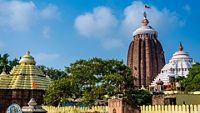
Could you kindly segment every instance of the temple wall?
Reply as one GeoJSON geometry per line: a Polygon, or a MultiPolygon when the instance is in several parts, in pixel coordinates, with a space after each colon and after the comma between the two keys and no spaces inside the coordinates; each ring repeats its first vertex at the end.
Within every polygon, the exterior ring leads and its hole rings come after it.
{"type": "Polygon", "coordinates": [[[127,100],[123,99],[109,99],[108,102],[108,113],[140,113],[140,108],[134,105],[127,100]]]}
{"type": "Polygon", "coordinates": [[[154,106],[150,105],[148,106],[143,106],[139,107],[141,108],[141,113],[200,113],[200,105],[156,105],[154,106]]]}
{"type": "Polygon", "coordinates": [[[34,97],[38,105],[41,105],[43,102],[43,98],[44,90],[32,90],[16,89],[0,89],[0,113],[5,113],[7,108],[12,104],[15,103],[21,106],[21,107],[23,106],[27,106],[27,104],[30,100],[33,96],[34,97]]]}
{"type": "Polygon", "coordinates": [[[189,104],[187,105],[194,104],[192,105],[196,104],[200,104],[200,95],[194,94],[179,94],[177,95],[176,96],[176,104],[178,105],[182,105],[184,103],[185,104],[189,104]]]}

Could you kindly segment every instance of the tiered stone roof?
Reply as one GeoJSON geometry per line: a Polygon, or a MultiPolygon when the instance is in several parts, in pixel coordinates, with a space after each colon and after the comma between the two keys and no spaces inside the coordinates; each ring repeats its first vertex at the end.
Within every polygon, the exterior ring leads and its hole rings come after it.
{"type": "Polygon", "coordinates": [[[189,58],[189,54],[183,51],[183,47],[181,43],[180,42],[178,51],[174,53],[172,58],[171,59],[168,64],[167,64],[161,69],[161,73],[159,74],[158,75],[151,84],[151,86],[155,86],[157,81],[159,81],[159,79],[163,81],[164,83],[164,85],[170,85],[169,81],[169,77],[175,77],[175,78],[179,76],[182,76],[187,77],[186,75],[188,74],[189,70],[195,62],[194,61],[190,56],[189,58]]]}
{"type": "Polygon", "coordinates": [[[19,62],[19,65],[17,65],[11,70],[10,74],[7,74],[3,71],[0,76],[0,89],[36,89],[45,90],[48,86],[49,85],[51,80],[50,79],[48,76],[44,75],[44,73],[35,65],[36,63],[33,57],[31,56],[29,50],[21,59],[19,62]]]}

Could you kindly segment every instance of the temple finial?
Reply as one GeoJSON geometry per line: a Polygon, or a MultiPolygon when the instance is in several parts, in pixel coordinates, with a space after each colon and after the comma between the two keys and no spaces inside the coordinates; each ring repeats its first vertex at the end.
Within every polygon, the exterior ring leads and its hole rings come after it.
{"type": "Polygon", "coordinates": [[[179,44],[179,51],[183,51],[183,47],[181,41],[179,44]]]}
{"type": "Polygon", "coordinates": [[[147,17],[147,16],[146,12],[143,13],[144,19],[148,18],[147,17]]]}
{"type": "Polygon", "coordinates": [[[30,55],[30,51],[28,51],[27,50],[26,55],[30,55]]]}
{"type": "Polygon", "coordinates": [[[149,22],[147,18],[147,15],[145,11],[143,14],[144,18],[141,23],[143,27],[144,26],[147,26],[149,22]]]}

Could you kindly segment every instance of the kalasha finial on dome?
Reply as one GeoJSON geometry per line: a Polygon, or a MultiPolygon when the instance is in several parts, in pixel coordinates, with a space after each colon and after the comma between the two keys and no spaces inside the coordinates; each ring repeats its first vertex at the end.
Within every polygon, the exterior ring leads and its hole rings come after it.
{"type": "Polygon", "coordinates": [[[30,51],[27,51],[25,55],[20,59],[19,64],[28,65],[35,65],[36,63],[34,59],[30,54],[30,51]]]}
{"type": "Polygon", "coordinates": [[[142,26],[147,26],[149,22],[147,18],[147,15],[145,11],[143,14],[144,18],[141,23],[142,23],[142,26]]]}
{"type": "Polygon", "coordinates": [[[183,47],[180,41],[179,47],[179,51],[183,51],[183,47]]]}
{"type": "Polygon", "coordinates": [[[28,51],[27,50],[26,55],[30,55],[30,51],[28,51]]]}

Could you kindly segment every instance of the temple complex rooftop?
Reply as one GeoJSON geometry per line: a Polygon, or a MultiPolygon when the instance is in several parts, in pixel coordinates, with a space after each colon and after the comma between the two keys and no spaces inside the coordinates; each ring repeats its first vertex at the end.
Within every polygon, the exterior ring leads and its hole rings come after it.
{"type": "Polygon", "coordinates": [[[14,66],[12,70],[11,70],[9,74],[5,73],[5,71],[3,71],[0,75],[0,89],[34,89],[45,90],[48,86],[50,83],[50,78],[46,75],[35,65],[36,63],[33,57],[31,56],[29,51],[20,59],[19,64],[19,65],[14,66]]]}

